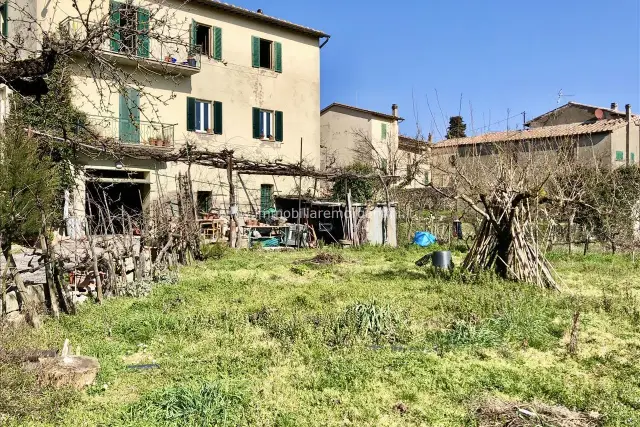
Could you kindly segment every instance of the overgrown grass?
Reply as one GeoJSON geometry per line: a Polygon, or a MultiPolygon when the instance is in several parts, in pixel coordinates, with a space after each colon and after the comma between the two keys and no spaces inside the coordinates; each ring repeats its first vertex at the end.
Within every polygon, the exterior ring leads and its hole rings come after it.
{"type": "MultiPolygon", "coordinates": [[[[0,401],[0,424],[73,426],[80,425],[143,426],[258,425],[422,425],[455,426],[476,424],[470,409],[484,396],[544,403],[606,414],[605,425],[617,426],[640,425],[640,334],[640,284],[637,265],[626,256],[553,254],[552,260],[563,282],[563,292],[553,292],[500,280],[491,275],[474,277],[458,273],[446,274],[413,265],[426,251],[410,247],[395,249],[372,247],[345,251],[325,247],[324,252],[344,255],[340,262],[321,265],[304,262],[318,254],[311,251],[281,253],[250,251],[226,254],[182,271],[179,283],[156,287],[148,298],[111,300],[100,306],[84,306],[78,316],[47,322],[41,331],[29,331],[17,337],[4,332],[0,345],[15,348],[60,346],[66,337],[84,354],[99,357],[102,368],[95,385],[82,394],[39,389],[29,376],[0,362],[0,397],[11,396],[19,405],[0,401]],[[570,355],[566,347],[574,311],[581,313],[577,356],[570,355]],[[147,370],[129,369],[129,365],[156,362],[160,368],[147,370]]],[[[458,264],[462,253],[455,253],[458,264]]]]}

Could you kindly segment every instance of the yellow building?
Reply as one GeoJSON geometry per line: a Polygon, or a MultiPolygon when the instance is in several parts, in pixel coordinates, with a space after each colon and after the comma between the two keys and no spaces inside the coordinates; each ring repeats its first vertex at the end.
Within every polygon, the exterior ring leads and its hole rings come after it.
{"type": "MultiPolygon", "coordinates": [[[[109,184],[110,197],[119,195],[128,204],[146,206],[161,196],[175,194],[177,173],[186,173],[187,165],[180,163],[153,161],[143,151],[157,152],[180,148],[188,143],[200,150],[218,151],[228,149],[245,158],[299,163],[301,150],[305,165],[320,167],[320,50],[330,37],[323,32],[266,15],[261,10],[253,11],[216,1],[202,0],[187,2],[177,0],[120,2],[79,0],[75,9],[73,0],[61,0],[53,6],[47,0],[20,0],[3,15],[8,38],[27,34],[24,44],[28,51],[39,44],[43,33],[60,33],[73,40],[96,44],[99,53],[73,55],[76,105],[89,115],[88,123],[82,125],[135,151],[136,155],[115,158],[106,155],[84,156],[81,161],[87,179],[79,179],[73,205],[76,217],[88,214],[84,196],[109,184]],[[25,15],[38,22],[28,31],[24,30],[25,15]]],[[[298,191],[294,177],[244,176],[240,179],[234,174],[240,212],[254,213],[271,207],[273,197],[298,191]]],[[[190,172],[200,211],[218,208],[223,213],[230,209],[226,170],[194,165],[190,172]]],[[[303,180],[303,187],[313,184],[303,180]]]]}

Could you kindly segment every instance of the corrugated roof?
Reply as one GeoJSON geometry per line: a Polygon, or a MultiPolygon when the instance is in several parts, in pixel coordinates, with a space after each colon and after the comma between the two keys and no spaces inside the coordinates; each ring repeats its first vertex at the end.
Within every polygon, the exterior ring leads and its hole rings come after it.
{"type": "Polygon", "coordinates": [[[333,103],[321,110],[321,115],[327,111],[335,107],[345,108],[350,110],[372,115],[390,120],[404,121],[404,118],[398,117],[388,114],[360,108],[344,104],[338,103],[333,103]]]}
{"type": "Polygon", "coordinates": [[[227,12],[244,16],[253,19],[271,24],[320,38],[327,37],[331,36],[319,30],[297,24],[261,13],[237,6],[216,0],[194,0],[195,2],[219,9],[227,12]]]}
{"type": "Polygon", "coordinates": [[[470,137],[445,140],[436,143],[432,146],[434,149],[438,148],[465,145],[488,143],[518,141],[557,138],[610,132],[616,129],[626,126],[626,119],[611,119],[609,120],[602,120],[590,123],[577,123],[536,128],[514,131],[493,132],[470,137]]]}
{"type": "Polygon", "coordinates": [[[408,151],[420,154],[430,146],[434,145],[425,140],[421,140],[409,137],[404,135],[399,135],[399,143],[398,148],[403,151],[408,151]]]}

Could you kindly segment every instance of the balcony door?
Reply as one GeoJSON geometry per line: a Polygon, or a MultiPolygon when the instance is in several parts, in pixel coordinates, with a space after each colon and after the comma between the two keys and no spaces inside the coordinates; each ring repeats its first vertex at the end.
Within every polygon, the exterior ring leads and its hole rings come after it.
{"type": "Polygon", "coordinates": [[[121,142],[140,144],[140,111],[139,107],[140,101],[140,96],[138,91],[132,88],[128,89],[126,94],[120,94],[119,123],[119,138],[121,142]]]}

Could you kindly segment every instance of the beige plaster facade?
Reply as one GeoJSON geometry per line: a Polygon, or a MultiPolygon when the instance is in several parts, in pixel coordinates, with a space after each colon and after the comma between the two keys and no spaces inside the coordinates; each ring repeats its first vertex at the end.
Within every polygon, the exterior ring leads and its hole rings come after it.
{"type": "MultiPolygon", "coordinates": [[[[148,9],[150,16],[150,33],[165,30],[174,43],[160,42],[150,36],[148,58],[119,57],[110,50],[110,40],[101,44],[106,59],[120,68],[123,76],[131,75],[131,81],[144,82],[144,87],[138,87],[140,118],[154,133],[171,128],[173,146],[177,148],[188,142],[198,148],[213,151],[230,148],[239,156],[260,160],[279,160],[292,163],[300,162],[301,147],[304,163],[316,167],[320,167],[320,41],[328,36],[318,31],[275,19],[262,14],[223,4],[216,6],[214,2],[167,0],[160,2],[136,1],[132,5],[148,9]],[[188,98],[210,102],[208,116],[211,129],[216,118],[212,113],[214,101],[221,104],[220,133],[188,131],[188,98]],[[211,28],[211,51],[199,57],[197,67],[178,65],[187,59],[193,23],[211,28]],[[254,108],[270,111],[271,126],[276,127],[275,111],[281,113],[280,140],[254,137],[254,108]],[[280,51],[281,64],[276,65],[276,52],[272,51],[272,65],[269,69],[255,66],[252,51],[255,38],[267,40],[280,51]],[[221,37],[220,54],[214,54],[213,37],[221,37]],[[177,58],[177,66],[168,63],[169,57],[177,58]],[[158,20],[166,20],[166,24],[157,24],[158,20]]],[[[79,55],[76,61],[74,80],[77,106],[90,116],[90,120],[107,137],[118,137],[118,123],[122,121],[121,95],[113,82],[106,79],[95,80],[79,55]]],[[[272,186],[273,196],[298,192],[297,177],[247,176],[241,181],[234,175],[240,212],[248,212],[260,210],[261,185],[272,186]]],[[[176,191],[176,174],[186,172],[187,165],[123,158],[120,170],[143,171],[150,187],[147,198],[154,200],[160,191],[170,195],[176,191]]],[[[36,17],[42,28],[57,28],[83,36],[83,26],[68,17],[78,17],[71,0],[61,0],[53,7],[46,0],[17,0],[26,3],[23,11],[36,17]]],[[[230,207],[226,171],[193,165],[191,171],[195,192],[211,192],[213,206],[225,211],[230,207]]],[[[86,169],[118,170],[112,159],[87,157],[81,160],[86,169]]],[[[100,7],[91,14],[91,22],[108,22],[109,1],[98,1],[100,7]]],[[[77,217],[84,214],[84,182],[79,182],[74,207],[77,217]]],[[[78,8],[85,14],[90,0],[78,0],[78,8]]],[[[315,185],[311,179],[304,179],[301,187],[307,191],[315,185]]],[[[146,136],[139,134],[140,145],[148,144],[146,136]]]]}

